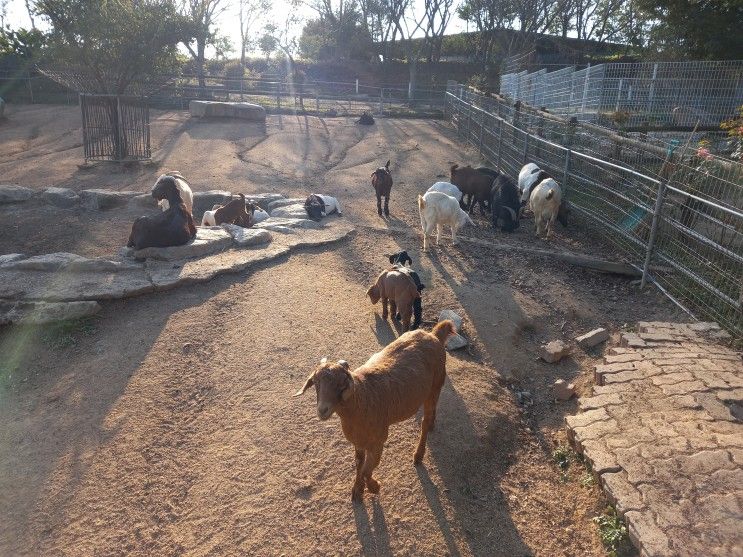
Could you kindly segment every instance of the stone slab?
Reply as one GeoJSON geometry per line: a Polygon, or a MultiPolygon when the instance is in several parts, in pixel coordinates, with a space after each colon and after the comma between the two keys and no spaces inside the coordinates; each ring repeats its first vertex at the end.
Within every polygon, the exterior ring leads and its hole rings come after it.
{"type": "Polygon", "coordinates": [[[609,332],[603,328],[597,328],[576,338],[575,340],[579,346],[584,349],[589,349],[609,339],[609,332]]]}
{"type": "Polygon", "coordinates": [[[291,205],[296,205],[300,204],[304,206],[305,199],[297,198],[283,198],[270,202],[266,210],[270,213],[275,209],[291,205]]]}
{"type": "Polygon", "coordinates": [[[716,343],[710,335],[719,330],[717,324],[640,322],[637,333],[623,333],[620,338],[621,348],[611,348],[603,365],[596,366],[597,380],[605,381],[607,386],[593,386],[593,396],[579,400],[583,412],[566,418],[569,439],[594,467],[609,498],[626,521],[632,541],[642,555],[688,557],[699,555],[743,555],[743,505],[743,457],[737,453],[743,445],[743,424],[728,401],[737,381],[743,381],[743,366],[738,352],[716,343]]]}
{"type": "Polygon", "coordinates": [[[102,189],[87,189],[80,192],[80,199],[81,203],[86,209],[93,210],[108,210],[125,205],[131,199],[140,196],[142,192],[124,191],[114,191],[102,189]]]}
{"type": "Polygon", "coordinates": [[[31,198],[33,194],[32,189],[14,185],[0,185],[0,204],[16,203],[25,201],[31,198]]]}
{"type": "Polygon", "coordinates": [[[239,247],[244,247],[268,243],[272,240],[271,234],[268,230],[260,229],[245,228],[232,224],[223,224],[222,226],[232,237],[235,245],[239,247]]]}
{"type": "Polygon", "coordinates": [[[51,187],[45,190],[43,194],[43,199],[48,203],[57,207],[64,208],[70,208],[76,205],[80,202],[80,198],[78,194],[72,190],[67,188],[51,187]]]}
{"type": "Polygon", "coordinates": [[[261,193],[259,194],[246,194],[246,198],[248,201],[252,201],[258,204],[261,209],[268,211],[270,203],[283,199],[285,198],[282,194],[274,193],[261,193]]]}
{"type": "Polygon", "coordinates": [[[189,109],[192,117],[212,117],[235,118],[258,122],[266,122],[266,111],[262,106],[250,103],[207,101],[193,100],[189,102],[189,109]]]}
{"type": "Polygon", "coordinates": [[[165,261],[172,261],[200,257],[222,251],[230,247],[233,241],[231,235],[226,231],[220,227],[197,227],[197,232],[196,237],[185,245],[163,248],[151,247],[131,252],[131,257],[138,260],[153,259],[165,261]]]}

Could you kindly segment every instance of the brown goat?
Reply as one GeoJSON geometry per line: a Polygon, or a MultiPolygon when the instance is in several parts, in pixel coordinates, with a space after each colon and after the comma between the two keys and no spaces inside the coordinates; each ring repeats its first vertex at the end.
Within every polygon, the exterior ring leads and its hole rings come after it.
{"type": "Polygon", "coordinates": [[[393,182],[389,168],[390,164],[390,160],[388,160],[385,166],[377,168],[371,175],[372,186],[373,186],[376,193],[377,207],[379,216],[382,216],[382,211],[381,198],[385,197],[384,208],[384,212],[385,216],[389,217],[389,199],[393,182]]]}
{"type": "Polygon", "coordinates": [[[470,165],[460,168],[456,163],[450,167],[450,182],[459,188],[463,192],[462,208],[466,210],[471,214],[474,204],[478,202],[482,214],[484,215],[488,206],[492,186],[494,179],[493,177],[473,169],[470,165]],[[464,197],[469,194],[469,200],[465,204],[464,197]]]}
{"type": "Polygon", "coordinates": [[[238,199],[234,199],[229,202],[215,211],[214,218],[216,225],[227,224],[234,224],[246,228],[250,228],[253,223],[252,216],[256,206],[252,203],[249,203],[250,213],[247,213],[244,194],[240,193],[238,199]]]}
{"type": "Polygon", "coordinates": [[[348,362],[327,363],[327,358],[322,360],[319,368],[311,373],[302,388],[294,396],[301,395],[314,384],[316,390],[318,418],[325,421],[335,413],[339,415],[344,436],[355,448],[356,476],[352,491],[352,501],[361,501],[365,488],[374,494],[379,492],[381,484],[371,476],[379,463],[390,425],[411,418],[423,406],[423,416],[419,442],[414,455],[414,465],[421,464],[426,448],[427,435],[434,427],[438,398],[446,377],[446,361],[445,342],[455,331],[453,323],[447,320],[438,323],[430,333],[419,329],[402,335],[368,360],[364,365],[351,373],[348,362]]]}
{"type": "Polygon", "coordinates": [[[141,216],[134,221],[128,241],[127,246],[138,250],[150,247],[168,247],[184,245],[195,237],[197,230],[191,213],[184,202],[175,178],[171,176],[166,176],[160,178],[151,191],[155,200],[168,200],[168,209],[153,216],[141,216]]]}
{"type": "Polygon", "coordinates": [[[409,330],[415,300],[421,296],[411,276],[405,272],[397,270],[393,267],[382,272],[378,277],[375,283],[366,291],[373,305],[381,299],[383,308],[382,319],[388,319],[388,301],[393,316],[400,312],[403,333],[409,330]]]}

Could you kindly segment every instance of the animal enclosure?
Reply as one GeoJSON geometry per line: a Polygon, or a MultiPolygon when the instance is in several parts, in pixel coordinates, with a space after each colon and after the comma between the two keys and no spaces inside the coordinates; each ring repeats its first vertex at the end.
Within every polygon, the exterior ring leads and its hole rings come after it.
{"type": "Polygon", "coordinates": [[[83,140],[85,160],[106,160],[122,162],[127,161],[148,160],[151,156],[148,102],[146,98],[113,95],[80,94],[80,102],[82,117],[83,140]]]}
{"type": "Polygon", "coordinates": [[[595,121],[613,121],[626,126],[652,125],[682,128],[694,126],[698,120],[702,126],[717,126],[721,121],[731,117],[737,107],[743,104],[743,61],[695,61],[686,62],[609,63],[591,66],[578,70],[573,66],[549,72],[544,69],[530,73],[526,71],[502,75],[500,89],[501,95],[561,114],[575,116],[582,120],[595,121]]]}
{"type": "Polygon", "coordinates": [[[666,149],[617,136],[611,132],[528,109],[517,109],[501,101],[468,92],[459,97],[447,93],[447,114],[459,133],[479,150],[482,156],[512,176],[516,176],[524,163],[535,162],[559,182],[569,201],[582,221],[619,248],[628,261],[640,269],[680,305],[697,316],[717,321],[737,336],[743,335],[743,315],[741,309],[741,280],[743,270],[743,168],[740,164],[706,155],[700,156],[696,148],[688,150],[677,144],[668,145],[666,149]],[[663,169],[666,158],[673,162],[673,170],[663,169]]]}

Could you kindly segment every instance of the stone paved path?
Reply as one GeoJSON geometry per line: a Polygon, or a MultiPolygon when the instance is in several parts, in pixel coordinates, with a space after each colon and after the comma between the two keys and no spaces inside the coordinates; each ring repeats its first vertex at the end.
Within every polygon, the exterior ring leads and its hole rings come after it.
{"type": "Polygon", "coordinates": [[[623,333],[620,347],[610,349],[603,365],[596,365],[593,397],[580,399],[581,413],[567,418],[568,432],[574,445],[591,463],[606,493],[626,521],[631,539],[643,556],[743,556],[743,367],[740,354],[715,342],[726,335],[715,323],[686,324],[641,322],[636,333],[623,333]]]}

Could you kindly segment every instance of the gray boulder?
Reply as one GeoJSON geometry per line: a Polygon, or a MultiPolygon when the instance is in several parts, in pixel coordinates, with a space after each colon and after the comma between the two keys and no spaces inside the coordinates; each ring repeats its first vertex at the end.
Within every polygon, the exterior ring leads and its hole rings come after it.
{"type": "Polygon", "coordinates": [[[256,104],[241,102],[230,102],[200,101],[192,100],[189,104],[189,109],[192,117],[216,117],[235,118],[259,122],[265,122],[266,118],[266,110],[261,106],[256,104]]]}
{"type": "Polygon", "coordinates": [[[10,254],[0,255],[0,266],[20,260],[26,258],[25,254],[14,253],[10,254]]]}
{"type": "Polygon", "coordinates": [[[53,272],[58,271],[63,269],[72,263],[78,262],[89,261],[85,257],[75,254],[63,252],[47,254],[12,261],[4,264],[2,269],[13,270],[34,271],[53,272]]]}
{"type": "Polygon", "coordinates": [[[463,323],[462,317],[452,310],[442,310],[439,315],[438,321],[449,320],[453,321],[455,326],[456,332],[460,331],[463,323]]]}
{"type": "Polygon", "coordinates": [[[211,191],[198,192],[194,192],[193,197],[193,214],[201,214],[207,210],[211,210],[213,205],[216,204],[224,205],[232,200],[232,193],[224,190],[209,190],[211,191]]]}
{"type": "Polygon", "coordinates": [[[19,186],[11,185],[0,185],[0,204],[15,203],[22,202],[30,199],[33,193],[31,189],[19,186]]]}
{"type": "Polygon", "coordinates": [[[296,219],[307,218],[307,213],[304,207],[304,203],[300,204],[294,204],[288,205],[273,209],[270,213],[271,217],[295,218],[296,219]]]}
{"type": "Polygon", "coordinates": [[[275,200],[269,203],[266,210],[270,213],[275,209],[286,206],[300,204],[304,206],[305,199],[295,198],[283,198],[281,199],[275,200]]]}
{"type": "Polygon", "coordinates": [[[240,247],[244,247],[266,243],[271,241],[272,237],[269,231],[265,229],[244,228],[233,224],[223,224],[222,226],[232,237],[236,245],[240,247]]]}
{"type": "Polygon", "coordinates": [[[468,346],[468,340],[464,337],[458,334],[455,334],[448,338],[446,345],[446,349],[450,351],[456,350],[468,346]]]}
{"type": "Polygon", "coordinates": [[[52,205],[62,208],[69,208],[79,203],[80,197],[73,190],[65,188],[54,187],[50,187],[43,193],[43,197],[46,202],[52,205]]]}
{"type": "Polygon", "coordinates": [[[167,261],[179,260],[200,257],[222,251],[230,247],[233,242],[232,236],[226,231],[220,227],[197,227],[197,234],[195,238],[186,245],[163,248],[152,247],[132,252],[131,256],[138,260],[153,259],[167,261]]]}
{"type": "Polygon", "coordinates": [[[129,200],[140,195],[140,192],[136,192],[126,191],[122,192],[99,189],[83,190],[80,194],[80,198],[83,206],[91,210],[107,210],[125,205],[129,200]]]}
{"type": "Polygon", "coordinates": [[[128,201],[129,206],[136,207],[154,209],[158,208],[157,200],[150,194],[140,194],[131,197],[128,201]]]}
{"type": "Polygon", "coordinates": [[[269,204],[271,203],[285,198],[283,195],[275,193],[261,193],[259,194],[246,194],[246,199],[249,201],[253,201],[257,203],[262,210],[268,211],[269,204]]]}
{"type": "Polygon", "coordinates": [[[319,229],[324,228],[322,224],[306,218],[290,218],[270,217],[270,218],[260,223],[255,224],[252,228],[263,228],[268,230],[281,231],[279,228],[300,229],[319,229]]]}

